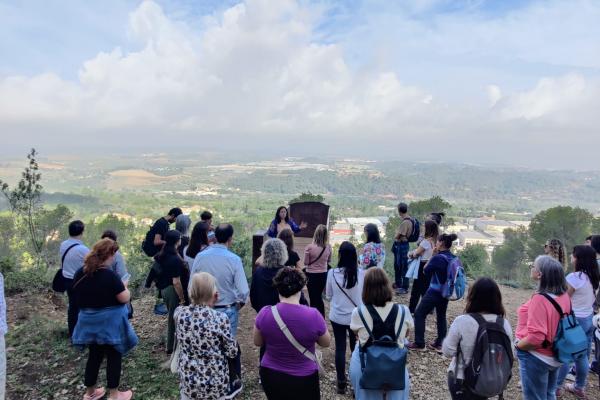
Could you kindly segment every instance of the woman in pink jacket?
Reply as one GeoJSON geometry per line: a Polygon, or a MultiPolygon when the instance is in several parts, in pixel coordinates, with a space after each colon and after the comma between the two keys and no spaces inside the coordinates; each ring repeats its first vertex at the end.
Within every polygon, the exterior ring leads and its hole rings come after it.
{"type": "Polygon", "coordinates": [[[553,355],[552,345],[561,316],[545,296],[550,296],[560,306],[564,313],[571,313],[571,303],[567,290],[567,286],[562,265],[555,259],[550,256],[538,256],[531,267],[531,278],[539,282],[536,293],[525,303],[519,307],[516,334],[516,344],[523,395],[525,400],[556,400],[557,379],[558,371],[561,364],[553,355]]]}

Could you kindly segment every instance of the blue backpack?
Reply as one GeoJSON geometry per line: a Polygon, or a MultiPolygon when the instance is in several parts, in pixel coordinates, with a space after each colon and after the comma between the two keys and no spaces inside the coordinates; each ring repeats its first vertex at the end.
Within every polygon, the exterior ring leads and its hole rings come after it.
{"type": "MultiPolygon", "coordinates": [[[[564,313],[559,304],[549,295],[545,293],[541,293],[554,307],[561,317],[558,324],[557,330],[552,347],[555,358],[562,363],[571,363],[582,357],[587,356],[588,342],[587,337],[583,329],[579,324],[572,309],[570,313],[564,313]]],[[[545,340],[542,347],[548,347],[549,343],[545,340]]]]}
{"type": "Polygon", "coordinates": [[[447,278],[445,283],[441,284],[434,273],[430,283],[431,288],[439,292],[441,296],[449,300],[454,301],[463,298],[466,288],[466,278],[464,269],[459,258],[455,256],[449,257],[443,254],[439,254],[447,260],[447,278]]]}
{"type": "Polygon", "coordinates": [[[370,337],[369,341],[359,351],[362,374],[359,382],[360,388],[368,390],[381,390],[385,391],[396,390],[404,390],[406,386],[405,378],[408,349],[399,346],[397,341],[405,319],[405,307],[394,304],[384,323],[372,305],[364,305],[371,316],[373,321],[373,330],[369,329],[362,312],[362,307],[358,307],[358,313],[366,330],[370,337]],[[395,324],[398,314],[398,309],[401,309],[401,318],[399,328],[395,331],[395,324]]]}

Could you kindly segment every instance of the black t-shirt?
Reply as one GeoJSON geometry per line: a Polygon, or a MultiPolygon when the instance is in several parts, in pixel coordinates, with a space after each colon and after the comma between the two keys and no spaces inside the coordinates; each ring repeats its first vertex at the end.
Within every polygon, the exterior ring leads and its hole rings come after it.
{"type": "Polygon", "coordinates": [[[286,266],[295,267],[298,261],[300,261],[300,258],[296,251],[290,251],[292,252],[288,252],[288,259],[284,265],[286,266]]]}
{"type": "Polygon", "coordinates": [[[76,285],[73,289],[75,296],[75,300],[80,308],[103,308],[122,304],[116,299],[116,295],[126,290],[123,283],[120,279],[111,269],[101,268],[96,271],[90,276],[84,276],[83,267],[75,273],[73,281],[76,285]]]}
{"type": "Polygon", "coordinates": [[[190,238],[187,236],[183,236],[182,234],[181,239],[181,243],[178,249],[178,251],[181,257],[184,258],[184,254],[183,252],[185,248],[185,247],[189,245],[190,238]]]}
{"type": "Polygon", "coordinates": [[[164,241],[165,237],[165,236],[169,229],[170,224],[169,223],[164,217],[161,217],[161,218],[157,220],[151,228],[152,236],[152,240],[154,240],[154,235],[159,234],[164,241]]]}
{"type": "Polygon", "coordinates": [[[160,264],[160,271],[161,271],[156,280],[156,287],[161,290],[173,284],[173,278],[180,277],[184,291],[187,289],[187,282],[183,282],[186,280],[187,270],[184,261],[179,257],[177,253],[167,253],[160,257],[155,257],[156,261],[160,264]]]}

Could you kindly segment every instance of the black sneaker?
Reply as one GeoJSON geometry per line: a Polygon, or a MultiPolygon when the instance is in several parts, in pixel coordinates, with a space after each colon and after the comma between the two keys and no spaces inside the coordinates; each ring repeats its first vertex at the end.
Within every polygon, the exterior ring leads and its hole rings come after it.
{"type": "Polygon", "coordinates": [[[234,381],[230,383],[229,390],[229,392],[224,398],[228,400],[233,398],[242,391],[243,387],[243,385],[240,379],[235,379],[234,381]]]}

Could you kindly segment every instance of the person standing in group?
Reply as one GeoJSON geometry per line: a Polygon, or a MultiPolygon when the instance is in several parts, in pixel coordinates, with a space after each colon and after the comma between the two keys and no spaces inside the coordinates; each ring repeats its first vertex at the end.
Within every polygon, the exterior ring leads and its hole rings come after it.
{"type": "Polygon", "coordinates": [[[562,242],[558,239],[550,239],[545,243],[544,248],[544,253],[558,260],[561,265],[565,268],[566,263],[565,254],[565,250],[562,242]]]}
{"type": "MultiPolygon", "coordinates": [[[[182,214],[182,210],[177,207],[170,209],[167,215],[156,220],[147,233],[143,242],[142,243],[142,250],[147,256],[152,257],[159,253],[165,243],[165,236],[169,230],[170,224],[174,223],[177,217],[182,214]]],[[[166,305],[160,299],[160,289],[158,295],[154,308],[154,313],[158,315],[167,315],[168,311],[166,305]]],[[[153,266],[150,270],[146,279],[145,286],[146,288],[150,288],[156,277],[157,270],[154,262],[153,266]]]]}
{"type": "Polygon", "coordinates": [[[571,313],[571,301],[567,292],[567,285],[562,264],[553,257],[545,255],[536,258],[531,268],[530,274],[532,279],[538,282],[538,286],[534,295],[526,302],[519,307],[517,312],[518,320],[515,334],[517,353],[522,389],[525,400],[556,400],[557,376],[561,364],[554,356],[552,347],[544,344],[553,343],[561,317],[553,305],[544,295],[550,296],[560,307],[565,314],[571,313]]]}
{"type": "Polygon", "coordinates": [[[105,389],[96,387],[99,370],[103,360],[106,356],[106,366],[107,386],[109,390],[108,400],[128,400],[132,398],[133,394],[131,390],[122,392],[118,390],[122,366],[122,356],[138,344],[138,339],[127,317],[129,311],[125,305],[130,301],[130,292],[111,268],[114,262],[114,256],[119,247],[117,243],[111,239],[105,238],[96,243],[85,258],[84,265],[74,276],[72,291],[80,310],[79,318],[73,334],[72,341],[75,346],[89,346],[89,354],[85,369],[84,384],[87,388],[82,400],[98,400],[104,397],[105,389]],[[114,345],[106,343],[119,343],[114,345]]]}
{"type": "Polygon", "coordinates": [[[284,265],[288,258],[287,248],[284,242],[279,239],[270,239],[263,243],[261,254],[262,260],[260,266],[253,272],[250,288],[250,299],[252,307],[257,313],[265,306],[274,305],[279,302],[279,295],[273,284],[273,279],[277,273],[284,265]]]}
{"type": "Polygon", "coordinates": [[[284,229],[279,232],[277,237],[284,242],[287,248],[288,255],[288,259],[286,261],[284,265],[296,268],[296,269],[301,270],[302,268],[302,264],[300,258],[298,254],[294,249],[294,237],[293,233],[291,229],[284,229]]]}
{"type": "Polygon", "coordinates": [[[276,209],[275,217],[268,228],[267,235],[272,238],[276,238],[279,232],[285,229],[289,229],[296,233],[308,226],[303,220],[299,226],[289,215],[288,209],[284,206],[281,206],[276,209]]]}
{"type": "Polygon", "coordinates": [[[208,231],[207,235],[209,243],[209,244],[213,244],[217,242],[216,241],[214,230],[215,230],[213,224],[212,225],[213,220],[213,216],[211,212],[209,211],[204,211],[200,216],[202,222],[206,223],[208,226],[208,231]]]}
{"type": "Polygon", "coordinates": [[[85,258],[89,251],[88,247],[84,245],[82,240],[85,227],[84,223],[78,219],[70,223],[68,227],[70,237],[61,243],[59,250],[59,254],[61,258],[62,274],[65,281],[66,292],[68,297],[68,309],[67,313],[68,329],[69,338],[71,338],[78,319],[79,309],[75,301],[72,289],[73,283],[73,278],[76,272],[83,267],[85,258]]]}
{"type": "Polygon", "coordinates": [[[210,245],[208,237],[209,226],[206,222],[200,221],[195,224],[191,234],[190,240],[188,245],[184,249],[184,259],[187,263],[190,268],[193,266],[194,261],[197,254],[206,249],[210,245]]]}
{"type": "Polygon", "coordinates": [[[155,256],[155,260],[159,265],[160,272],[157,277],[156,284],[167,307],[168,313],[168,323],[166,349],[167,354],[171,354],[175,346],[175,330],[174,313],[176,308],[180,305],[186,304],[187,294],[185,288],[187,289],[189,280],[189,274],[184,261],[179,254],[178,249],[181,242],[181,234],[176,230],[170,230],[165,236],[165,244],[159,253],[155,256]]]}
{"type": "MultiPolygon", "coordinates": [[[[583,329],[588,338],[589,344],[588,352],[585,357],[580,357],[575,363],[576,379],[575,384],[565,384],[564,389],[573,394],[578,398],[586,398],[585,391],[586,380],[589,370],[589,354],[591,351],[591,344],[594,333],[594,327],[592,321],[594,314],[593,306],[596,300],[595,293],[599,286],[600,280],[600,273],[596,259],[596,252],[591,246],[583,245],[578,245],[573,248],[571,259],[571,263],[575,271],[566,276],[567,288],[567,292],[571,298],[572,306],[575,316],[579,324],[583,329]]],[[[570,365],[565,363],[561,367],[558,374],[557,385],[559,394],[562,394],[564,380],[569,372],[570,365]]]]}
{"type": "Polygon", "coordinates": [[[342,394],[346,393],[347,382],[345,370],[346,364],[346,344],[349,339],[351,352],[353,352],[356,344],[356,337],[350,328],[352,313],[354,309],[362,304],[362,293],[365,269],[358,268],[357,253],[355,245],[345,240],[340,246],[338,254],[338,263],[337,267],[328,271],[326,287],[326,298],[330,303],[329,317],[333,330],[335,342],[335,364],[337,376],[337,393],[342,394]]]}
{"type": "Polygon", "coordinates": [[[316,309],[299,304],[301,290],[306,284],[306,278],[302,272],[290,267],[283,267],[275,276],[273,284],[279,294],[279,301],[277,305],[263,308],[256,317],[254,331],[254,344],[261,347],[266,346],[266,351],[260,363],[260,375],[262,386],[268,400],[320,400],[319,363],[315,345],[318,344],[323,347],[329,347],[331,338],[322,315],[316,309]]]}
{"type": "MultiPolygon", "coordinates": [[[[481,325],[485,322],[492,323],[497,322],[505,331],[505,345],[508,346],[509,358],[513,356],[512,331],[509,321],[505,319],[506,313],[504,308],[500,289],[494,280],[484,277],[476,280],[470,288],[466,301],[465,314],[459,316],[452,322],[447,336],[443,342],[442,350],[444,355],[453,358],[448,368],[448,385],[452,400],[478,400],[488,398],[473,394],[464,383],[465,377],[465,366],[469,364],[473,358],[473,353],[478,340],[477,336],[481,325]]],[[[504,379],[508,380],[511,376],[498,376],[499,380],[504,379]]]]}
{"type": "Polygon", "coordinates": [[[188,245],[190,241],[189,231],[191,224],[191,220],[189,216],[184,214],[180,214],[176,219],[175,224],[175,228],[181,235],[181,243],[178,249],[178,251],[182,259],[184,258],[184,250],[188,245]]]}
{"type": "Polygon", "coordinates": [[[416,308],[414,315],[415,321],[415,341],[408,346],[412,350],[421,350],[425,349],[425,326],[427,315],[434,309],[436,310],[437,332],[437,338],[427,346],[441,354],[442,343],[447,333],[447,326],[446,313],[449,299],[442,297],[441,288],[446,282],[448,265],[455,256],[450,250],[454,241],[458,238],[456,234],[443,234],[437,237],[436,248],[438,254],[432,257],[424,269],[424,274],[430,274],[432,282],[416,308]],[[436,285],[432,285],[435,280],[436,285]]]}
{"type": "Polygon", "coordinates": [[[400,219],[400,224],[395,235],[394,241],[395,240],[393,249],[394,255],[395,285],[397,294],[407,294],[409,289],[410,281],[406,276],[408,265],[409,237],[413,236],[416,226],[416,220],[411,217],[408,213],[408,206],[404,203],[398,203],[398,211],[400,219]]]}
{"type": "MultiPolygon", "coordinates": [[[[371,268],[365,272],[362,294],[362,305],[354,309],[352,313],[350,327],[357,335],[359,342],[352,353],[349,373],[356,400],[379,400],[383,398],[384,390],[370,390],[361,388],[361,378],[363,373],[360,352],[373,345],[373,339],[378,340],[384,336],[396,338],[398,347],[404,348],[410,329],[415,325],[407,307],[393,303],[393,291],[391,283],[385,271],[379,268],[371,268]]],[[[405,370],[405,390],[389,390],[385,392],[387,400],[409,400],[410,388],[408,366],[405,370]]]]}
{"type": "Polygon", "coordinates": [[[381,241],[379,229],[376,224],[370,223],[365,225],[364,232],[366,238],[366,242],[359,257],[359,264],[362,268],[367,269],[374,266],[379,268],[383,268],[385,261],[385,248],[381,241]]]}
{"type": "MultiPolygon", "coordinates": [[[[590,371],[600,376],[600,339],[595,334],[593,338],[595,351],[594,352],[594,359],[590,365],[590,371]]],[[[600,270],[600,235],[592,235],[590,242],[590,244],[596,253],[596,260],[600,270]]],[[[600,314],[600,288],[596,295],[596,300],[594,306],[594,312],[600,314]]]]}
{"type": "Polygon", "coordinates": [[[226,315],[213,309],[214,305],[218,300],[218,295],[215,278],[207,273],[201,272],[193,275],[190,282],[189,294],[191,302],[190,306],[181,306],[176,309],[174,316],[176,323],[176,335],[180,348],[179,357],[177,361],[180,388],[181,400],[201,399],[212,400],[233,398],[229,391],[228,359],[236,356],[238,349],[237,344],[231,333],[231,326],[226,315]]]}
{"type": "Polygon", "coordinates": [[[310,306],[318,309],[322,316],[324,316],[324,305],[322,295],[326,285],[328,265],[331,259],[332,250],[328,242],[328,231],[326,225],[320,224],[315,230],[312,243],[305,248],[304,261],[306,269],[306,275],[308,280],[307,287],[309,296],[310,306]]]}
{"type": "Polygon", "coordinates": [[[420,264],[417,279],[413,281],[409,303],[409,308],[411,313],[413,315],[421,298],[425,295],[430,283],[431,275],[424,273],[424,268],[433,255],[439,233],[438,224],[432,220],[426,220],[424,224],[425,226],[425,231],[424,236],[415,250],[408,253],[409,260],[420,257],[420,264]]]}
{"type": "MultiPolygon", "coordinates": [[[[123,256],[118,249],[116,253],[115,252],[114,262],[111,268],[114,273],[121,279],[127,287],[129,280],[131,276],[129,273],[123,256]]],[[[117,242],[117,234],[112,230],[105,230],[101,236],[101,239],[108,238],[116,242],[117,242]]],[[[128,315],[130,320],[133,316],[133,309],[130,301],[128,307],[129,314],[128,315]]]]}
{"type": "MultiPolygon", "coordinates": [[[[263,243],[261,251],[261,263],[253,273],[250,288],[250,299],[252,308],[258,313],[263,307],[277,304],[279,301],[279,295],[276,288],[273,285],[273,280],[277,273],[284,267],[284,263],[288,260],[288,255],[285,243],[279,239],[270,239],[263,243]]],[[[259,356],[261,360],[266,349],[263,345],[260,349],[259,356]]]]}
{"type": "Polygon", "coordinates": [[[4,293],[4,278],[1,272],[0,275],[0,400],[5,400],[6,384],[6,354],[5,335],[7,334],[8,330],[6,315],[6,303],[4,293]]]}
{"type": "MultiPolygon", "coordinates": [[[[219,224],[215,230],[216,244],[210,246],[205,250],[196,255],[192,269],[192,274],[199,272],[206,272],[215,277],[219,298],[214,306],[215,310],[227,315],[230,323],[232,336],[236,339],[239,316],[239,310],[244,306],[248,299],[249,289],[241,258],[230,250],[233,242],[234,230],[232,224],[219,224]]],[[[239,393],[242,389],[241,374],[241,353],[239,350],[230,370],[231,378],[229,394],[239,393]]]]}

